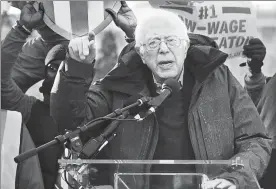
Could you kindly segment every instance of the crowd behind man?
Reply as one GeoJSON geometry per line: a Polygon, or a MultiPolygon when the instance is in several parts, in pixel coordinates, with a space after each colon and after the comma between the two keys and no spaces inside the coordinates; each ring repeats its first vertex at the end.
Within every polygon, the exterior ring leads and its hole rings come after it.
{"type": "MultiPolygon", "coordinates": [[[[11,4],[21,9],[20,19],[16,23],[16,24],[10,31],[2,42],[1,49],[1,60],[2,64],[1,75],[1,108],[8,110],[17,111],[22,114],[23,123],[25,124],[31,136],[35,146],[37,147],[50,141],[59,134],[57,125],[50,115],[50,93],[59,64],[65,59],[67,45],[69,41],[51,30],[43,21],[43,17],[44,11],[41,3],[40,8],[37,12],[33,6],[34,1],[29,3],[23,2],[14,2],[11,4]],[[35,97],[26,95],[25,92],[34,84],[39,80],[44,80],[39,90],[43,95],[43,100],[36,99],[35,97]],[[39,37],[26,41],[31,34],[32,30],[37,30],[40,35],[39,37]]],[[[30,161],[26,161],[19,165],[21,171],[17,179],[16,187],[31,188],[52,189],[57,181],[58,169],[59,168],[57,160],[61,158],[62,150],[58,145],[54,147],[45,149],[38,154],[40,167],[34,167],[33,171],[30,171],[31,164],[36,165],[37,158],[30,159],[30,161]],[[43,181],[39,178],[42,174],[43,181]]]]}
{"type": "MultiPolygon", "coordinates": [[[[58,45],[47,45],[47,39],[44,40],[42,36],[29,41],[26,41],[32,30],[40,28],[41,33],[48,31],[52,32],[52,37],[57,35],[52,31],[42,22],[43,14],[43,10],[36,12],[32,4],[26,4],[21,11],[20,19],[4,39],[1,46],[1,63],[2,67],[1,72],[1,108],[20,112],[35,145],[37,147],[53,139],[57,134],[57,126],[50,115],[50,93],[55,77],[59,65],[65,57],[65,47],[57,42],[58,45]],[[36,99],[35,97],[24,94],[28,88],[38,81],[39,78],[27,75],[33,71],[39,73],[39,69],[42,73],[40,78],[44,80],[39,90],[44,96],[43,101],[36,99]],[[39,52],[43,53],[39,57],[39,52]]],[[[21,172],[17,174],[20,175],[18,179],[17,186],[29,188],[35,187],[40,188],[53,188],[56,181],[58,166],[57,160],[61,155],[61,150],[59,146],[47,149],[38,154],[44,183],[39,180],[40,170],[29,171],[31,167],[25,166],[25,162],[19,165],[21,172]],[[32,177],[31,182],[28,182],[27,176],[32,177]]]]}
{"type": "Polygon", "coordinates": [[[245,87],[247,90],[249,95],[255,104],[268,133],[270,138],[272,138],[272,149],[270,161],[266,172],[261,181],[264,188],[274,188],[276,184],[276,180],[274,179],[276,171],[276,129],[275,125],[276,117],[276,109],[275,107],[276,103],[275,94],[276,84],[275,86],[276,79],[276,75],[271,77],[267,77],[263,74],[261,69],[263,65],[263,57],[266,55],[264,54],[258,57],[259,61],[252,62],[252,64],[249,64],[249,73],[245,77],[245,87]]]}
{"type": "MultiPolygon", "coordinates": [[[[273,79],[264,88],[264,77],[261,72],[261,68],[265,54],[265,47],[259,39],[252,39],[244,49],[245,55],[253,60],[247,64],[251,69],[252,76],[246,76],[247,85],[245,90],[234,77],[227,67],[223,65],[227,57],[208,36],[195,35],[188,34],[185,24],[175,15],[166,11],[158,10],[153,10],[151,15],[136,26],[136,17],[123,1],[120,15],[108,10],[117,26],[121,28],[132,41],[122,51],[115,67],[100,81],[92,84],[96,54],[95,36],[92,32],[87,36],[76,38],[69,41],[55,33],[42,22],[43,14],[43,6],[37,12],[30,2],[22,7],[20,19],[2,43],[1,50],[2,57],[1,86],[1,97],[2,109],[20,111],[36,146],[46,143],[60,133],[64,133],[65,129],[75,129],[89,120],[104,116],[118,108],[122,108],[127,100],[138,94],[142,96],[157,96],[162,93],[161,86],[168,79],[173,79],[180,83],[179,90],[173,91],[172,95],[161,104],[153,115],[149,115],[142,123],[121,122],[117,130],[117,136],[101,154],[108,159],[180,159],[194,160],[219,159],[233,159],[239,156],[245,162],[249,161],[242,170],[232,172],[222,169],[204,169],[192,165],[151,167],[135,166],[128,167],[133,172],[146,169],[153,172],[198,171],[206,173],[213,179],[207,183],[207,188],[226,188],[231,189],[258,188],[256,179],[260,180],[265,172],[270,159],[271,149],[271,140],[268,136],[267,129],[273,128],[273,119],[267,117],[272,112],[267,107],[271,104],[269,98],[273,95],[266,95],[273,87],[268,88],[273,79]],[[44,101],[40,101],[23,93],[39,79],[45,79],[40,90],[44,96],[44,101]],[[42,36],[26,43],[26,39],[33,29],[37,29],[42,36]],[[260,117],[254,103],[259,107],[260,117]],[[253,93],[263,97],[253,97],[253,93]],[[252,101],[247,92],[252,96],[252,101]],[[262,93],[263,87],[266,92],[262,93]],[[254,89],[260,90],[255,93],[254,89]],[[257,81],[262,81],[260,85],[257,81]]],[[[61,157],[62,149],[56,146],[38,154],[44,181],[32,179],[28,188],[52,188],[56,181],[58,164],[57,159],[61,157]],[[52,157],[50,162],[48,156],[52,157]]],[[[163,179],[156,177],[150,181],[147,177],[136,176],[127,181],[133,188],[167,188],[173,185],[174,178],[163,179]]],[[[112,180],[113,169],[106,175],[102,175],[102,180],[98,181],[99,185],[113,185],[112,180]]],[[[91,131],[80,137],[84,143],[95,136],[95,131],[91,131]]],[[[184,180],[179,183],[178,188],[184,185],[191,185],[190,181],[184,180]]],[[[22,177],[22,183],[29,180],[22,177]]],[[[134,114],[128,117],[133,118],[134,114]]]]}

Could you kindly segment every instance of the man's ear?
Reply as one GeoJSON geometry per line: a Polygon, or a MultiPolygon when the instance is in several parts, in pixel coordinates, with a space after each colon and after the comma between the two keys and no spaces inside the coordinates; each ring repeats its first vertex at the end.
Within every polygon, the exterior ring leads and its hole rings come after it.
{"type": "Polygon", "coordinates": [[[141,59],[145,65],[144,54],[145,50],[144,49],[142,46],[136,44],[135,46],[135,50],[139,55],[141,58],[141,59]]]}

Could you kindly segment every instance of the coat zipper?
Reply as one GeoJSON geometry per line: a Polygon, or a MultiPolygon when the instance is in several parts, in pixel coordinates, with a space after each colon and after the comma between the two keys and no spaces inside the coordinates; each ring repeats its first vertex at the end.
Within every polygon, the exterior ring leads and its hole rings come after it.
{"type": "MultiPolygon", "coordinates": [[[[195,106],[197,102],[195,100],[200,98],[200,94],[198,98],[196,98],[196,97],[200,89],[202,89],[202,86],[207,82],[210,75],[214,73],[215,69],[214,70],[210,72],[206,79],[201,82],[197,84],[196,82],[195,87],[195,88],[192,92],[192,96],[190,105],[188,111],[188,128],[191,142],[195,155],[196,159],[201,159],[200,156],[201,156],[200,149],[199,150],[196,146],[196,144],[198,140],[198,135],[195,129],[191,125],[193,115],[192,114],[193,109],[195,106]]],[[[210,63],[212,64],[216,61],[220,61],[220,60],[222,57],[218,55],[218,56],[214,58],[214,60],[210,63]]],[[[200,167],[201,166],[196,166],[197,171],[202,171],[200,167]]],[[[199,146],[198,143],[197,146],[199,146]]]]}
{"type": "MultiPolygon", "coordinates": [[[[200,150],[198,147],[199,145],[197,141],[202,139],[198,139],[198,134],[195,128],[194,129],[195,124],[192,124],[193,120],[193,109],[196,105],[197,103],[196,99],[199,99],[200,97],[200,95],[196,98],[198,94],[204,83],[204,81],[200,83],[195,85],[195,90],[193,90],[192,95],[191,102],[188,111],[188,127],[191,143],[195,154],[195,158],[199,160],[202,159],[201,157],[202,155],[200,150]]],[[[204,171],[204,167],[200,166],[196,166],[196,170],[197,172],[201,172],[204,171]]],[[[204,159],[204,156],[203,158],[204,159]]]]}

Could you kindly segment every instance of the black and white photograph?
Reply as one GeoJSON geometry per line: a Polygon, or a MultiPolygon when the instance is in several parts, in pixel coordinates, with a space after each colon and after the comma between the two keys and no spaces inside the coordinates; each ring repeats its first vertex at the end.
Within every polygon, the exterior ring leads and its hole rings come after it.
{"type": "Polygon", "coordinates": [[[89,1],[78,0],[66,1],[1,1],[1,103],[0,136],[0,189],[276,189],[276,22],[276,1],[192,1],[188,0],[168,1],[164,0],[122,1],[109,0],[89,1]]]}

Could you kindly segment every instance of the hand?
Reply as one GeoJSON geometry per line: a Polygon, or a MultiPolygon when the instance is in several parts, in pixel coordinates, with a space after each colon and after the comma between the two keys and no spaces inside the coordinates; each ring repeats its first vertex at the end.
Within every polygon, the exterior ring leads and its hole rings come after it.
{"type": "Polygon", "coordinates": [[[252,38],[254,39],[250,39],[249,44],[244,46],[244,49],[243,54],[249,58],[251,58],[251,61],[248,62],[248,65],[251,73],[259,73],[261,72],[261,68],[263,65],[263,61],[265,57],[266,53],[266,48],[261,40],[257,38],[252,38]]]}
{"type": "Polygon", "coordinates": [[[121,7],[117,13],[113,10],[109,8],[104,10],[107,12],[111,15],[113,19],[115,24],[123,30],[127,36],[127,37],[132,38],[134,37],[134,32],[137,25],[137,20],[132,10],[130,9],[125,1],[121,1],[121,7]]]}
{"type": "Polygon", "coordinates": [[[203,184],[205,185],[201,188],[208,189],[236,189],[237,187],[231,182],[227,180],[223,179],[213,179],[215,180],[210,180],[203,184]]]}
{"type": "Polygon", "coordinates": [[[43,7],[41,3],[39,3],[39,9],[37,12],[33,5],[34,2],[30,2],[23,6],[23,7],[21,11],[19,23],[22,25],[24,25],[27,29],[31,31],[33,29],[38,29],[46,24],[44,22],[43,19],[44,12],[43,7]]]}
{"type": "Polygon", "coordinates": [[[96,53],[95,34],[93,32],[89,32],[88,36],[79,37],[71,40],[69,43],[68,47],[69,51],[69,55],[71,58],[80,62],[91,64],[95,58],[96,54],[96,53]]]}

